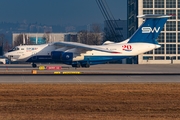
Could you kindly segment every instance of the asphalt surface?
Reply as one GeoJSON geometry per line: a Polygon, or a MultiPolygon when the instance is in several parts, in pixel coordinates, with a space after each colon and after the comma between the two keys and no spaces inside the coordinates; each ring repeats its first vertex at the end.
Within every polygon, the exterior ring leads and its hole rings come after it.
{"type": "Polygon", "coordinates": [[[132,82],[157,82],[155,83],[162,82],[180,82],[180,65],[169,64],[167,65],[141,65],[109,64],[91,66],[90,68],[78,68],[76,69],[66,65],[60,64],[51,64],[37,65],[40,66],[60,66],[63,68],[59,70],[39,70],[39,66],[38,68],[32,68],[30,64],[11,64],[9,65],[0,65],[0,83],[120,83],[127,82],[125,83],[132,82]],[[32,74],[32,73],[35,69],[36,73],[37,74],[32,74]]]}
{"type": "Polygon", "coordinates": [[[74,71],[90,73],[110,73],[155,73],[153,74],[160,73],[179,73],[180,75],[180,64],[170,64],[160,65],[154,64],[152,65],[148,64],[144,65],[132,64],[108,64],[98,65],[90,66],[90,68],[76,68],[78,69],[73,68],[70,66],[62,64],[38,64],[38,66],[37,68],[33,68],[32,69],[31,64],[9,64],[5,65],[0,65],[0,72],[6,71],[9,72],[23,72],[35,70],[46,72],[59,71],[63,72],[64,71],[74,71]],[[39,70],[40,65],[41,66],[46,66],[44,67],[51,66],[59,66],[63,68],[60,70],[39,70]]]}
{"type": "Polygon", "coordinates": [[[125,83],[130,83],[135,82],[142,83],[153,82],[157,83],[168,82],[180,82],[180,75],[164,75],[166,76],[160,75],[66,75],[62,76],[54,75],[17,75],[12,75],[10,76],[6,75],[4,76],[0,76],[0,83],[125,83]]]}

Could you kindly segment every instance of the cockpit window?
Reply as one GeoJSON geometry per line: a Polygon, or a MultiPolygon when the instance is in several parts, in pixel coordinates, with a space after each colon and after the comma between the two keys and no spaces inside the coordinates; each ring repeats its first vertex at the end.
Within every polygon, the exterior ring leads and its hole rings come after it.
{"type": "Polygon", "coordinates": [[[8,51],[9,52],[16,51],[20,49],[17,47],[14,48],[8,51]]]}

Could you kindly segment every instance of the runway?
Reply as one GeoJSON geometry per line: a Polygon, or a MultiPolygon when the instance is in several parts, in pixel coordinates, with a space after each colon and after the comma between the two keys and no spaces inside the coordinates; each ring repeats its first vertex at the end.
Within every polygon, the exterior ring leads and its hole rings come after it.
{"type": "Polygon", "coordinates": [[[180,81],[180,65],[170,65],[172,64],[166,65],[141,65],[109,64],[91,66],[90,68],[78,68],[76,69],[69,66],[58,64],[52,64],[38,65],[41,66],[60,66],[63,68],[60,70],[39,70],[39,68],[32,68],[30,64],[12,64],[10,65],[0,65],[0,83],[130,83],[134,82],[141,83],[153,82],[157,83],[168,82],[174,82],[179,83],[180,81]],[[32,74],[33,69],[37,72],[36,74],[32,74]]]}

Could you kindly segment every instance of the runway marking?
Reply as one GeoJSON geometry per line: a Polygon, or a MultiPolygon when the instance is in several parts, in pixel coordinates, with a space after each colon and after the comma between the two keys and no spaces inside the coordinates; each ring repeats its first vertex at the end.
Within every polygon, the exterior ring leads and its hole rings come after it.
{"type": "Polygon", "coordinates": [[[79,82],[83,82],[76,76],[73,77],[79,82]]]}
{"type": "Polygon", "coordinates": [[[25,83],[25,80],[23,76],[21,76],[21,80],[25,83]]]}

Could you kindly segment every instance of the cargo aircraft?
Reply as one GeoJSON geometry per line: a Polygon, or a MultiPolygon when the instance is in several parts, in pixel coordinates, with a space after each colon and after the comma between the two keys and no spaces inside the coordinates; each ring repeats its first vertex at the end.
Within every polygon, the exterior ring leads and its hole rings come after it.
{"type": "Polygon", "coordinates": [[[145,19],[144,20],[142,24],[130,38],[121,42],[117,43],[112,42],[108,41],[104,43],[101,45],[88,45],[80,43],[72,42],[55,42],[46,44],[38,45],[23,45],[17,46],[3,55],[7,57],[7,58],[11,58],[11,61],[19,61],[28,62],[32,63],[32,67],[37,67],[36,63],[51,62],[63,63],[68,65],[72,65],[72,67],[90,67],[90,65],[102,64],[113,61],[131,57],[150,51],[157,48],[161,47],[156,40],[158,36],[163,28],[168,18],[172,16],[173,15],[160,15],[148,14],[146,15],[141,15],[136,17],[141,18],[145,19]]]}

